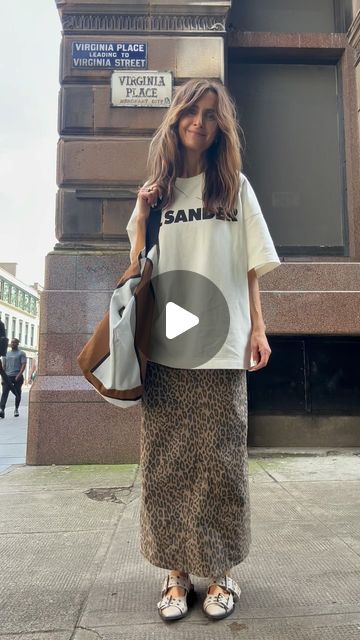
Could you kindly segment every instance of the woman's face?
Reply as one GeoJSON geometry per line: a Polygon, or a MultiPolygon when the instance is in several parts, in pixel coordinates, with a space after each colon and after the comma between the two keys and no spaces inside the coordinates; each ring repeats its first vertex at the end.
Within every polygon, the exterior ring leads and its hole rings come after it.
{"type": "Polygon", "coordinates": [[[201,155],[212,145],[218,132],[217,117],[217,95],[212,91],[208,91],[196,102],[187,109],[180,119],[178,126],[179,137],[182,144],[187,150],[199,153],[201,155]]]}

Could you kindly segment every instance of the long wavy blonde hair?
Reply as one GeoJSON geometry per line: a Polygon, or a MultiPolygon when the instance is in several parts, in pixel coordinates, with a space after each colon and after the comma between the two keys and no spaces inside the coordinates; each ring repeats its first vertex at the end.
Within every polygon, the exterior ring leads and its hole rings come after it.
{"type": "Polygon", "coordinates": [[[218,127],[218,132],[214,142],[206,152],[204,169],[205,175],[203,199],[205,209],[211,212],[216,211],[220,208],[227,214],[235,209],[240,187],[240,172],[242,167],[241,146],[238,132],[242,131],[237,119],[235,105],[226,88],[218,81],[203,79],[192,79],[179,87],[161,125],[154,135],[150,144],[148,162],[149,176],[148,183],[158,183],[163,195],[162,207],[169,207],[174,200],[175,180],[182,175],[184,167],[184,154],[178,131],[179,120],[193,104],[197,102],[208,90],[214,92],[217,96],[216,116],[218,127]]]}

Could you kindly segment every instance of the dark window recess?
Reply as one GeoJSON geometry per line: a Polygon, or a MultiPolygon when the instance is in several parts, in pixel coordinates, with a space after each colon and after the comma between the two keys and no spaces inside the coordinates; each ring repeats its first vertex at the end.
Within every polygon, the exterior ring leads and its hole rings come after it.
{"type": "Polygon", "coordinates": [[[327,64],[274,64],[230,62],[228,80],[229,88],[237,104],[239,119],[245,135],[244,172],[248,177],[255,190],[275,244],[279,249],[280,255],[347,255],[347,235],[345,219],[345,196],[342,154],[342,132],[339,91],[340,85],[336,66],[327,64]]]}
{"type": "Polygon", "coordinates": [[[248,372],[248,388],[249,412],[258,413],[265,413],[302,414],[306,412],[306,398],[305,385],[306,381],[305,370],[305,349],[303,341],[294,339],[290,341],[280,340],[270,336],[268,338],[272,352],[268,366],[256,372],[248,372]]]}
{"type": "Polygon", "coordinates": [[[324,339],[320,341],[308,340],[308,350],[311,386],[312,406],[312,413],[316,414],[331,413],[346,415],[360,415],[360,377],[359,373],[360,351],[360,337],[356,339],[344,339],[340,341],[336,339],[324,339]]]}
{"type": "Polygon", "coordinates": [[[307,33],[319,33],[346,32],[351,22],[352,16],[351,0],[237,0],[231,4],[233,5],[228,17],[228,29],[234,29],[242,31],[247,31],[307,33]]]}
{"type": "Polygon", "coordinates": [[[326,415],[360,415],[360,378],[359,373],[360,347],[360,338],[312,336],[308,337],[269,336],[269,342],[272,352],[268,366],[258,372],[248,373],[248,387],[249,413],[258,414],[279,414],[297,415],[301,414],[326,415]]]}

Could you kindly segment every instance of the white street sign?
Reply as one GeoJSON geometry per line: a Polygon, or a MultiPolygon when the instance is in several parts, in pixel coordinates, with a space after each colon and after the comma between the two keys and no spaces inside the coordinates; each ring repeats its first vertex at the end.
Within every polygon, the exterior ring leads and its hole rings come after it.
{"type": "Polygon", "coordinates": [[[169,107],[172,97],[172,72],[144,71],[114,71],[111,80],[111,102],[112,106],[123,107],[169,107]]]}

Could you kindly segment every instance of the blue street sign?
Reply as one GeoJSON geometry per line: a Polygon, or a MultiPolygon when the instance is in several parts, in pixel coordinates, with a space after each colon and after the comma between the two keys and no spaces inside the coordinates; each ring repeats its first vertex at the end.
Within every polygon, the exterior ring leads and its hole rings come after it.
{"type": "Polygon", "coordinates": [[[92,69],[100,68],[107,69],[147,69],[147,43],[111,42],[72,42],[72,64],[73,68],[92,69]]]}

